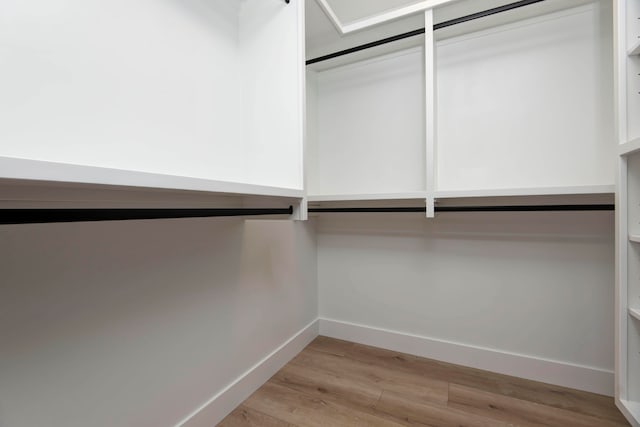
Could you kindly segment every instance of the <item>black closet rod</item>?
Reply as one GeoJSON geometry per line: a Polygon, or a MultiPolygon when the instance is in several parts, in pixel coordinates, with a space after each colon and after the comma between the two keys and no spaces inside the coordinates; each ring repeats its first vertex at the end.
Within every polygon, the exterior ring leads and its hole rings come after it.
{"type": "MultiPolygon", "coordinates": [[[[306,65],[317,63],[371,48],[425,33],[425,28],[422,28],[393,36],[361,45],[308,60],[306,61],[306,65]]],[[[457,18],[433,25],[434,31],[477,19],[508,11],[536,3],[546,0],[522,0],[516,2],[457,18]]]]}
{"type": "Polygon", "coordinates": [[[80,222],[107,221],[138,220],[161,219],[190,218],[248,216],[271,215],[289,215],[293,213],[293,206],[286,208],[268,208],[264,209],[246,208],[221,208],[217,209],[199,208],[194,209],[172,208],[139,208],[135,209],[127,208],[57,209],[0,209],[0,224],[24,224],[47,223],[80,222]]]}
{"type": "MultiPolygon", "coordinates": [[[[611,211],[615,210],[615,205],[611,204],[579,204],[577,205],[523,205],[489,206],[435,206],[435,212],[518,212],[559,211],[611,211]]],[[[346,207],[344,208],[309,208],[308,213],[426,213],[426,207],[358,207],[354,208],[346,207]]]]}

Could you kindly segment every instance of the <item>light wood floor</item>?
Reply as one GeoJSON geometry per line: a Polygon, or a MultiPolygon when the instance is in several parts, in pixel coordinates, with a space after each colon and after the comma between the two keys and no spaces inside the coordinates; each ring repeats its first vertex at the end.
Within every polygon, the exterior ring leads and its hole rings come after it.
{"type": "Polygon", "coordinates": [[[615,407],[612,398],[541,383],[500,375],[324,337],[319,337],[314,341],[224,420],[220,425],[225,427],[248,426],[278,427],[283,426],[431,426],[459,427],[518,426],[600,427],[629,425],[615,407]]]}

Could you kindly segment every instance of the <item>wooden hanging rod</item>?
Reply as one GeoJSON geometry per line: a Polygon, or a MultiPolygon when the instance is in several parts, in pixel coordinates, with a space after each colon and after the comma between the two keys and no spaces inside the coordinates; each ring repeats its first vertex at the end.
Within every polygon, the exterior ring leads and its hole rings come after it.
{"type": "MultiPolygon", "coordinates": [[[[353,53],[389,43],[407,38],[416,36],[425,33],[425,28],[422,28],[382,39],[336,52],[311,59],[306,61],[306,65],[309,65],[328,60],[353,53]]],[[[508,11],[540,2],[546,0],[522,0],[516,2],[453,19],[432,25],[434,31],[466,22],[508,11]]]]}
{"type": "MultiPolygon", "coordinates": [[[[435,212],[528,212],[571,211],[611,211],[615,210],[615,205],[611,204],[578,204],[576,205],[523,205],[489,206],[435,206],[435,212]]],[[[309,208],[308,213],[426,213],[426,207],[346,207],[344,208],[309,208]]]]}
{"type": "Polygon", "coordinates": [[[64,209],[0,209],[0,224],[24,224],[47,223],[80,222],[107,221],[138,220],[161,219],[190,218],[249,216],[272,215],[291,215],[293,211],[293,206],[286,208],[268,208],[264,209],[246,208],[230,208],[210,209],[206,208],[188,209],[172,208],[168,209],[148,208],[133,209],[129,208],[64,209]]]}

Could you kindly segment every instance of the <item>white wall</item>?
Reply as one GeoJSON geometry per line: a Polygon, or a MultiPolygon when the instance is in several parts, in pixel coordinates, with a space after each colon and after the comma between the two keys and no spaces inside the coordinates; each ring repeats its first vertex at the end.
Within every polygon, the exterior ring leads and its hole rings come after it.
{"type": "Polygon", "coordinates": [[[418,47],[317,73],[316,94],[309,102],[316,101],[318,105],[308,108],[316,114],[308,120],[316,122],[308,130],[317,132],[307,143],[316,145],[312,150],[315,154],[314,165],[309,172],[318,175],[309,180],[308,194],[347,194],[409,192],[425,190],[424,105],[424,56],[422,47],[418,47]]]}
{"type": "MultiPolygon", "coordinates": [[[[495,213],[441,214],[430,222],[419,215],[399,214],[332,214],[321,217],[317,225],[320,316],[324,318],[473,346],[590,367],[609,372],[610,394],[613,390],[614,234],[614,215],[610,212],[495,213]]],[[[535,376],[535,363],[528,368],[535,376]]],[[[538,379],[546,372],[538,372],[538,379]]]]}
{"type": "Polygon", "coordinates": [[[300,121],[289,113],[298,107],[299,83],[298,18],[301,2],[285,3],[279,0],[241,2],[224,0],[144,0],[138,1],[64,0],[53,2],[42,0],[7,0],[0,3],[0,124],[0,156],[17,157],[294,188],[302,188],[300,121]],[[247,105],[254,97],[268,97],[268,101],[247,105]],[[261,66],[245,75],[246,66],[261,66]],[[271,80],[275,85],[265,89],[263,83],[271,80]],[[249,91],[249,85],[260,86],[254,92],[249,91]],[[259,165],[250,153],[260,157],[259,165]],[[273,59],[273,63],[264,62],[265,57],[273,59]],[[249,127],[253,133],[242,134],[249,127]]]}
{"type": "Polygon", "coordinates": [[[438,122],[437,127],[437,190],[455,190],[594,185],[614,184],[613,74],[611,2],[604,1],[438,42],[437,49],[438,122]]]}
{"type": "Polygon", "coordinates": [[[287,221],[244,221],[233,219],[197,219],[12,226],[0,226],[0,427],[168,426],[175,425],[317,317],[317,292],[313,224],[287,221]]]}

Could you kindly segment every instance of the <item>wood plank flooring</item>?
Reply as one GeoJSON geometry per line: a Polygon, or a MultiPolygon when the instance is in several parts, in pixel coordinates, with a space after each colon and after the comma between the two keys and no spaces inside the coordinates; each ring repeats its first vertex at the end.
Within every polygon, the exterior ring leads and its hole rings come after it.
{"type": "Polygon", "coordinates": [[[225,427],[260,426],[268,427],[313,426],[417,426],[450,427],[551,426],[566,427],[608,427],[629,425],[609,397],[482,371],[395,352],[319,336],[298,355],[218,425],[225,427]]]}

